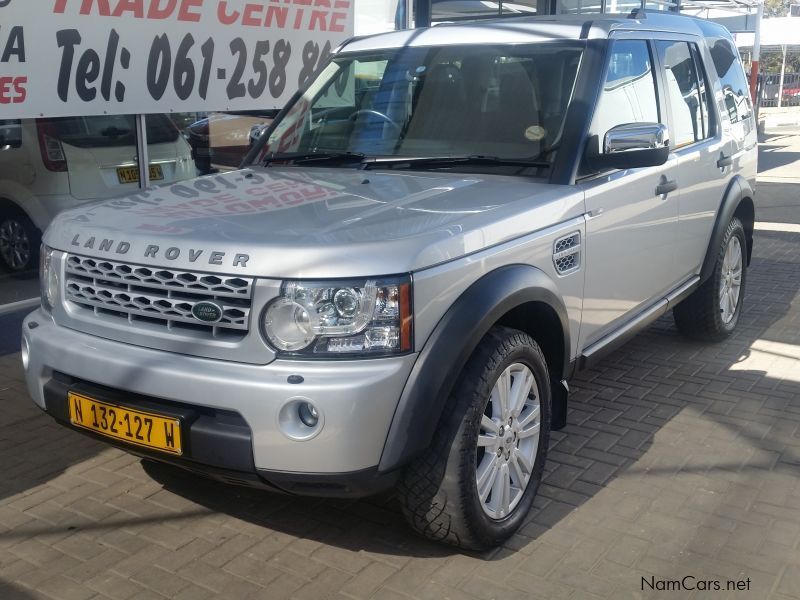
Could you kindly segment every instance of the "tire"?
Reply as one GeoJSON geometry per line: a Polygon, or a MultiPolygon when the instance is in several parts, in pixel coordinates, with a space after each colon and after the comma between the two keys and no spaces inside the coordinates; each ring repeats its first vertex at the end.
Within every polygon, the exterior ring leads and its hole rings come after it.
{"type": "Polygon", "coordinates": [[[19,209],[14,208],[10,209],[0,209],[0,262],[8,270],[16,273],[33,269],[38,266],[39,248],[41,241],[41,234],[29,218],[19,209]]]}
{"type": "Polygon", "coordinates": [[[716,342],[727,338],[734,330],[740,318],[744,298],[747,269],[746,251],[747,245],[744,228],[740,220],[735,216],[729,223],[717,253],[714,269],[710,278],[702,284],[688,297],[673,309],[674,320],[680,333],[689,338],[701,341],[716,342]],[[733,302],[733,310],[731,310],[728,302],[733,302]],[[739,287],[735,288],[736,281],[740,282],[739,287]],[[726,296],[722,298],[724,292],[726,296]]]}
{"type": "Polygon", "coordinates": [[[449,399],[433,441],[428,450],[405,469],[397,489],[403,511],[412,528],[427,538],[471,550],[484,550],[501,544],[521,526],[531,506],[542,477],[548,447],[551,415],[551,391],[547,365],[540,347],[530,336],[520,331],[504,327],[494,327],[482,340],[464,368],[449,399]],[[503,418],[503,431],[499,428],[501,404],[494,388],[506,382],[511,394],[517,381],[524,390],[528,381],[534,384],[527,386],[528,394],[517,394],[517,408],[524,403],[518,419],[506,430],[507,418],[503,418]],[[497,473],[498,478],[484,477],[484,501],[479,494],[478,476],[497,473]],[[508,495],[495,494],[495,489],[503,491],[503,485],[490,486],[490,480],[508,483],[508,495]],[[478,447],[479,436],[482,443],[491,445],[478,447]],[[498,465],[497,471],[492,471],[492,463],[498,465]]]}

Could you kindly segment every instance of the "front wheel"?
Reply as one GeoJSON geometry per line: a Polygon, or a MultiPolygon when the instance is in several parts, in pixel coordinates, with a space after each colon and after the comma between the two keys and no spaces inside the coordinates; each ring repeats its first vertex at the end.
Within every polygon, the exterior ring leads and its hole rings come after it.
{"type": "Polygon", "coordinates": [[[736,327],[742,311],[747,271],[747,243],[744,229],[740,220],[735,216],[730,222],[717,252],[715,267],[711,277],[700,286],[687,298],[673,309],[673,314],[677,328],[684,336],[702,341],[719,341],[730,335],[736,327]]]}
{"type": "Polygon", "coordinates": [[[449,401],[431,447],[407,468],[398,487],[403,510],[412,527],[428,538],[468,549],[482,550],[501,544],[521,526],[531,506],[542,476],[549,439],[551,408],[551,391],[546,361],[538,344],[527,334],[510,328],[495,327],[482,340],[465,367],[449,401]]]}

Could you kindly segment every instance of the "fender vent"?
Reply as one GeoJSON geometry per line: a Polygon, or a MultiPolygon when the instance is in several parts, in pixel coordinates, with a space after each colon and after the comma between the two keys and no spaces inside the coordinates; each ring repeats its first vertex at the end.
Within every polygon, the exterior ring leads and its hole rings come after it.
{"type": "Polygon", "coordinates": [[[580,269],[581,263],[581,233],[577,231],[558,239],[554,243],[553,256],[553,260],[556,271],[560,276],[567,275],[580,269]]]}

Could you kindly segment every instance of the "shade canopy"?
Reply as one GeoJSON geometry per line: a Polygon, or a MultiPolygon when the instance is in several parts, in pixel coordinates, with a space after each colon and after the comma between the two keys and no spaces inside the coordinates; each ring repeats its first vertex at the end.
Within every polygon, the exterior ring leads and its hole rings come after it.
{"type": "MultiPolygon", "coordinates": [[[[766,18],[762,20],[761,29],[761,44],[762,48],[766,47],[785,46],[800,46],[800,18],[796,17],[780,17],[778,18],[766,18]]],[[[754,32],[734,33],[737,47],[742,48],[752,47],[754,42],[754,32]]]]}

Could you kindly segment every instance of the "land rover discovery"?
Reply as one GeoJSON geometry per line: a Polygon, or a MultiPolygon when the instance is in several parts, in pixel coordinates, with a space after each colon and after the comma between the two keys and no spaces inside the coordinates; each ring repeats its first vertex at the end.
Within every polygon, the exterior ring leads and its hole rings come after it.
{"type": "Polygon", "coordinates": [[[358,497],[393,488],[412,527],[430,538],[473,549],[499,545],[524,522],[542,477],[550,431],[565,426],[569,377],[671,309],[679,331],[699,340],[720,341],[733,332],[741,315],[753,240],[756,131],[744,72],[729,33],[718,25],[684,16],[640,13],[624,16],[522,18],[440,26],[355,39],[343,45],[257,141],[243,168],[73,209],[58,216],[45,234],[42,256],[42,306],[26,319],[21,349],[29,390],[36,404],[62,424],[135,453],[227,481],[297,494],[358,497]]]}

